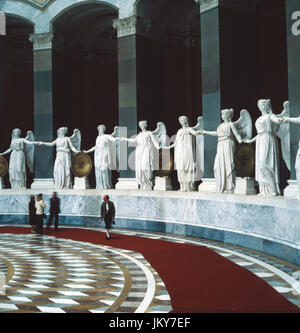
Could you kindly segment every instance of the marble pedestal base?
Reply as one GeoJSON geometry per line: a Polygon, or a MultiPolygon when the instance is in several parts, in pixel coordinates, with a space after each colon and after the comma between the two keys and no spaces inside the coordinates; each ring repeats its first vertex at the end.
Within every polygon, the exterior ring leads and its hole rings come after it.
{"type": "Polygon", "coordinates": [[[0,179],[0,189],[5,189],[4,180],[1,176],[0,179]]]}
{"type": "Polygon", "coordinates": [[[255,180],[251,178],[243,178],[237,177],[236,180],[236,187],[234,191],[235,194],[254,195],[257,193],[255,187],[255,180]]]}
{"type": "Polygon", "coordinates": [[[172,187],[170,177],[160,177],[156,176],[155,179],[155,183],[154,190],[159,191],[171,191],[172,189],[172,187]]]}
{"type": "Polygon", "coordinates": [[[298,189],[298,185],[297,180],[288,180],[288,184],[289,184],[284,190],[284,197],[295,198],[299,198],[300,195],[298,189]]]}
{"type": "Polygon", "coordinates": [[[118,182],[115,187],[117,189],[125,189],[125,190],[129,189],[133,189],[135,190],[139,188],[135,178],[118,178],[118,182]]]}
{"type": "Polygon", "coordinates": [[[74,184],[73,189],[90,189],[90,187],[89,182],[87,177],[81,177],[83,178],[75,177],[74,178],[74,184]]]}
{"type": "Polygon", "coordinates": [[[49,190],[55,189],[54,179],[34,179],[32,185],[31,184],[31,189],[39,189],[46,190],[51,189],[49,190]]]}
{"type": "Polygon", "coordinates": [[[199,185],[198,190],[200,192],[208,192],[215,193],[216,191],[216,183],[214,178],[203,178],[202,181],[203,182],[199,185]]]}

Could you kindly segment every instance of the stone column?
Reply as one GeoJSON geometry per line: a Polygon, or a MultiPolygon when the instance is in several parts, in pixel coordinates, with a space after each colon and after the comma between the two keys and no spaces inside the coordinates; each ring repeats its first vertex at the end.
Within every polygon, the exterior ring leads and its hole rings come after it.
{"type": "MultiPolygon", "coordinates": [[[[135,15],[122,19],[114,20],[113,26],[117,29],[118,37],[118,63],[119,97],[119,125],[121,128],[120,136],[126,136],[129,138],[137,134],[138,130],[137,126],[138,118],[138,88],[137,79],[138,74],[137,43],[138,35],[149,28],[151,22],[143,20],[135,15]]],[[[116,189],[139,189],[135,179],[135,171],[133,170],[134,162],[134,154],[135,148],[129,145],[127,150],[127,142],[120,142],[120,164],[120,176],[119,181],[116,185],[116,189]]]]}
{"type": "MultiPolygon", "coordinates": [[[[255,36],[254,31],[253,21],[254,10],[251,6],[251,2],[239,1],[205,0],[199,0],[200,4],[202,71],[202,97],[203,125],[205,130],[212,131],[216,130],[221,121],[221,110],[225,108],[234,108],[236,117],[242,108],[252,108],[256,99],[254,71],[252,65],[255,53],[254,40],[255,36]]],[[[204,138],[204,177],[199,187],[199,191],[215,191],[214,170],[213,170],[218,138],[206,135],[204,138]]]]}
{"type": "MultiPolygon", "coordinates": [[[[286,0],[287,37],[288,65],[289,103],[289,107],[290,117],[300,117],[300,59],[299,55],[300,53],[300,32],[299,23],[297,23],[296,18],[300,19],[296,14],[296,12],[300,13],[299,1],[295,0],[286,0]]],[[[290,154],[291,167],[290,180],[288,181],[289,185],[284,191],[284,196],[289,197],[298,197],[298,191],[295,168],[295,161],[299,145],[300,129],[299,125],[290,123],[290,148],[291,156],[290,154]]]]}
{"type": "MultiPolygon", "coordinates": [[[[33,44],[34,60],[34,132],[36,141],[52,142],[54,140],[53,129],[53,110],[52,77],[52,46],[53,34],[49,32],[50,33],[31,34],[29,38],[33,44]]],[[[35,153],[35,178],[31,188],[36,189],[54,189],[53,172],[53,149],[49,147],[36,146],[35,153]]]]}

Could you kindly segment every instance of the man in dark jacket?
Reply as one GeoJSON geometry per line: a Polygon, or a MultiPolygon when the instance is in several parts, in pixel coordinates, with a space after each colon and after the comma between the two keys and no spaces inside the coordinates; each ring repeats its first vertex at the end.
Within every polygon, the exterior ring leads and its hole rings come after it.
{"type": "Polygon", "coordinates": [[[108,195],[104,195],[103,199],[104,201],[101,206],[101,215],[100,219],[103,220],[104,220],[105,224],[106,232],[106,238],[107,240],[111,239],[109,231],[111,228],[111,224],[114,223],[115,215],[115,207],[112,201],[109,200],[109,196],[108,195]]]}
{"type": "Polygon", "coordinates": [[[58,215],[60,212],[60,200],[57,196],[57,192],[53,192],[52,198],[50,200],[50,214],[49,218],[47,222],[47,228],[48,232],[53,219],[53,216],[55,219],[55,231],[58,231],[58,215]]]}

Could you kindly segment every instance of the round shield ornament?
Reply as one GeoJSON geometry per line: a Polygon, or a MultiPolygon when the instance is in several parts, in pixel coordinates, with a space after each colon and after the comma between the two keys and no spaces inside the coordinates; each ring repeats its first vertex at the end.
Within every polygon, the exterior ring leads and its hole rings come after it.
{"type": "Polygon", "coordinates": [[[77,177],[80,178],[87,177],[90,173],[92,169],[92,161],[88,154],[81,152],[79,152],[73,157],[72,162],[72,166],[71,166],[73,174],[77,177]]]}
{"type": "Polygon", "coordinates": [[[4,177],[6,174],[8,170],[8,163],[6,159],[2,156],[0,156],[0,177],[4,177]]]}
{"type": "Polygon", "coordinates": [[[255,171],[255,151],[252,145],[250,144],[243,143],[238,145],[235,158],[235,163],[236,175],[243,178],[248,177],[254,177],[255,171]]]}
{"type": "Polygon", "coordinates": [[[159,169],[157,170],[155,170],[155,175],[161,177],[166,177],[170,176],[171,172],[173,171],[173,167],[174,161],[173,154],[169,151],[171,150],[160,149],[158,159],[159,157],[159,169]]]}

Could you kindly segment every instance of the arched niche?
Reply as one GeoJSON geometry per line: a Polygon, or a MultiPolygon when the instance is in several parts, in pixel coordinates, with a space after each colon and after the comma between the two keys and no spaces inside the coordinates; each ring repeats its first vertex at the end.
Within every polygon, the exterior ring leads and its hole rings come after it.
{"type": "MultiPolygon", "coordinates": [[[[16,15],[6,14],[6,35],[0,37],[0,97],[1,123],[0,140],[1,144],[0,151],[3,152],[10,147],[12,129],[16,128],[20,128],[22,132],[22,137],[26,137],[27,130],[34,130],[34,103],[33,90],[34,86],[33,81],[33,57],[32,44],[28,38],[30,33],[32,33],[34,28],[32,22],[26,18],[16,15]]],[[[8,175],[5,178],[5,186],[9,188],[8,175]]],[[[32,179],[32,175],[28,174],[27,179],[29,184],[32,179]]],[[[9,154],[4,157],[9,160],[9,154]]]]}
{"type": "MultiPolygon", "coordinates": [[[[98,124],[105,124],[107,128],[107,133],[112,133],[114,128],[118,123],[118,74],[117,41],[116,32],[113,28],[112,21],[118,18],[118,11],[115,7],[101,1],[86,1],[70,7],[55,17],[51,24],[54,35],[53,58],[53,104],[54,126],[55,130],[61,126],[67,126],[71,135],[74,128],[79,128],[82,135],[82,149],[89,149],[95,145],[95,141],[98,134],[97,129],[98,124]]],[[[94,172],[90,176],[91,187],[95,185],[94,172]]]]}
{"type": "Polygon", "coordinates": [[[155,126],[157,121],[164,121],[168,126],[169,135],[175,134],[178,127],[178,116],[187,115],[192,123],[196,123],[197,117],[201,115],[201,52],[200,29],[200,14],[199,5],[193,0],[182,1],[178,0],[166,1],[139,0],[135,4],[135,12],[142,27],[148,25],[147,30],[137,34],[137,59],[140,73],[139,87],[143,92],[139,107],[141,114],[137,116],[148,119],[150,126],[155,126]]]}

